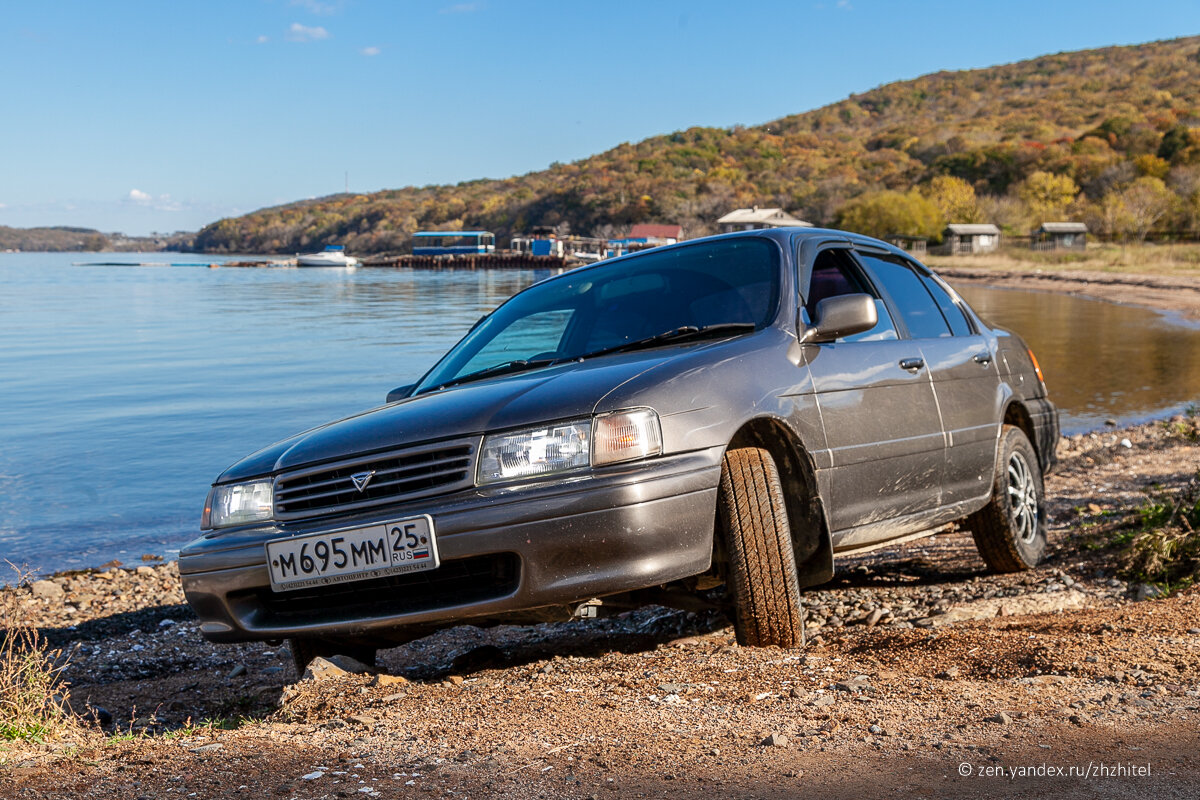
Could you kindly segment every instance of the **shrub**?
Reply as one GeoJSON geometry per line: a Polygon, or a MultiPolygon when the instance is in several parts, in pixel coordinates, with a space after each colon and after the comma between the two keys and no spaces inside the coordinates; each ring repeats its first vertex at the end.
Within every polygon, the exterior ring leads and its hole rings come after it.
{"type": "Polygon", "coordinates": [[[80,721],[69,711],[69,693],[61,675],[67,663],[59,651],[50,651],[47,641],[34,628],[20,622],[22,618],[17,592],[11,589],[0,589],[0,720],[0,741],[35,742],[53,741],[81,731],[80,721]]]}

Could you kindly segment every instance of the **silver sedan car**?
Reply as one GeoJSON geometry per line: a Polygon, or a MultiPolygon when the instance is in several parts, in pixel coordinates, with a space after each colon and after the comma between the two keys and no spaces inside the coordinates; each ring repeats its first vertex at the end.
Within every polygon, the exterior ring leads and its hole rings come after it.
{"type": "Polygon", "coordinates": [[[836,556],[922,535],[954,521],[972,532],[983,560],[995,571],[1022,570],[1037,564],[1047,543],[1042,476],[1053,464],[1059,423],[1035,358],[1018,336],[985,324],[951,288],[903,251],[869,238],[832,230],[777,228],[689,241],[572,270],[523,290],[485,317],[416,384],[391,391],[386,405],[294,436],[250,455],[221,474],[210,491],[199,537],[180,552],[183,589],[213,641],[289,639],[298,663],[338,651],[371,660],[377,647],[410,639],[448,624],[541,621],[596,615],[642,602],[726,607],[742,644],[793,646],[803,643],[802,589],[831,579],[836,556]]]}

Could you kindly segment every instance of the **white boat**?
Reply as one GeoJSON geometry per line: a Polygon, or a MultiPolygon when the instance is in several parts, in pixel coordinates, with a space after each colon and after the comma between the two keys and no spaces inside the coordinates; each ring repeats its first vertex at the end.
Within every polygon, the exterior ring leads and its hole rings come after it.
{"type": "Polygon", "coordinates": [[[350,267],[359,265],[358,259],[346,255],[343,246],[327,246],[323,252],[308,254],[297,254],[296,261],[298,266],[321,267],[350,267]]]}

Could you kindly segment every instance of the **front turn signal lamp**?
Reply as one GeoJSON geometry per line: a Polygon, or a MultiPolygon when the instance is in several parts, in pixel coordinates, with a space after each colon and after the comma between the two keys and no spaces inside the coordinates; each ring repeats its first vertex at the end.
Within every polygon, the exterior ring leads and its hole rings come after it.
{"type": "Polygon", "coordinates": [[[592,461],[595,466],[641,459],[659,455],[662,451],[662,435],[659,417],[652,409],[644,408],[598,415],[593,422],[593,434],[592,461]]]}

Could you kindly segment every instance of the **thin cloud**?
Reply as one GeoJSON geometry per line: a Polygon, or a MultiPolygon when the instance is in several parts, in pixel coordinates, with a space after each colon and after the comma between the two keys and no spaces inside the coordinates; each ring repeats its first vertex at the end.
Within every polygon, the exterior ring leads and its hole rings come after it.
{"type": "Polygon", "coordinates": [[[484,4],[480,2],[466,2],[454,4],[443,8],[438,13],[445,14],[468,14],[482,9],[484,4]]]}
{"type": "Polygon", "coordinates": [[[172,199],[171,194],[164,194],[156,196],[141,190],[134,188],[123,198],[125,204],[151,208],[155,210],[171,212],[180,211],[185,208],[184,204],[172,199]]]}
{"type": "Polygon", "coordinates": [[[376,46],[370,46],[361,48],[360,53],[365,56],[371,57],[379,55],[381,53],[381,49],[376,46]]]}
{"type": "Polygon", "coordinates": [[[324,40],[329,38],[330,34],[325,28],[318,26],[306,26],[299,23],[293,23],[289,28],[286,36],[289,41],[298,42],[308,42],[324,40]]]}
{"type": "Polygon", "coordinates": [[[261,35],[256,38],[256,43],[261,44],[267,43],[269,41],[269,37],[265,35],[261,35]]]}

